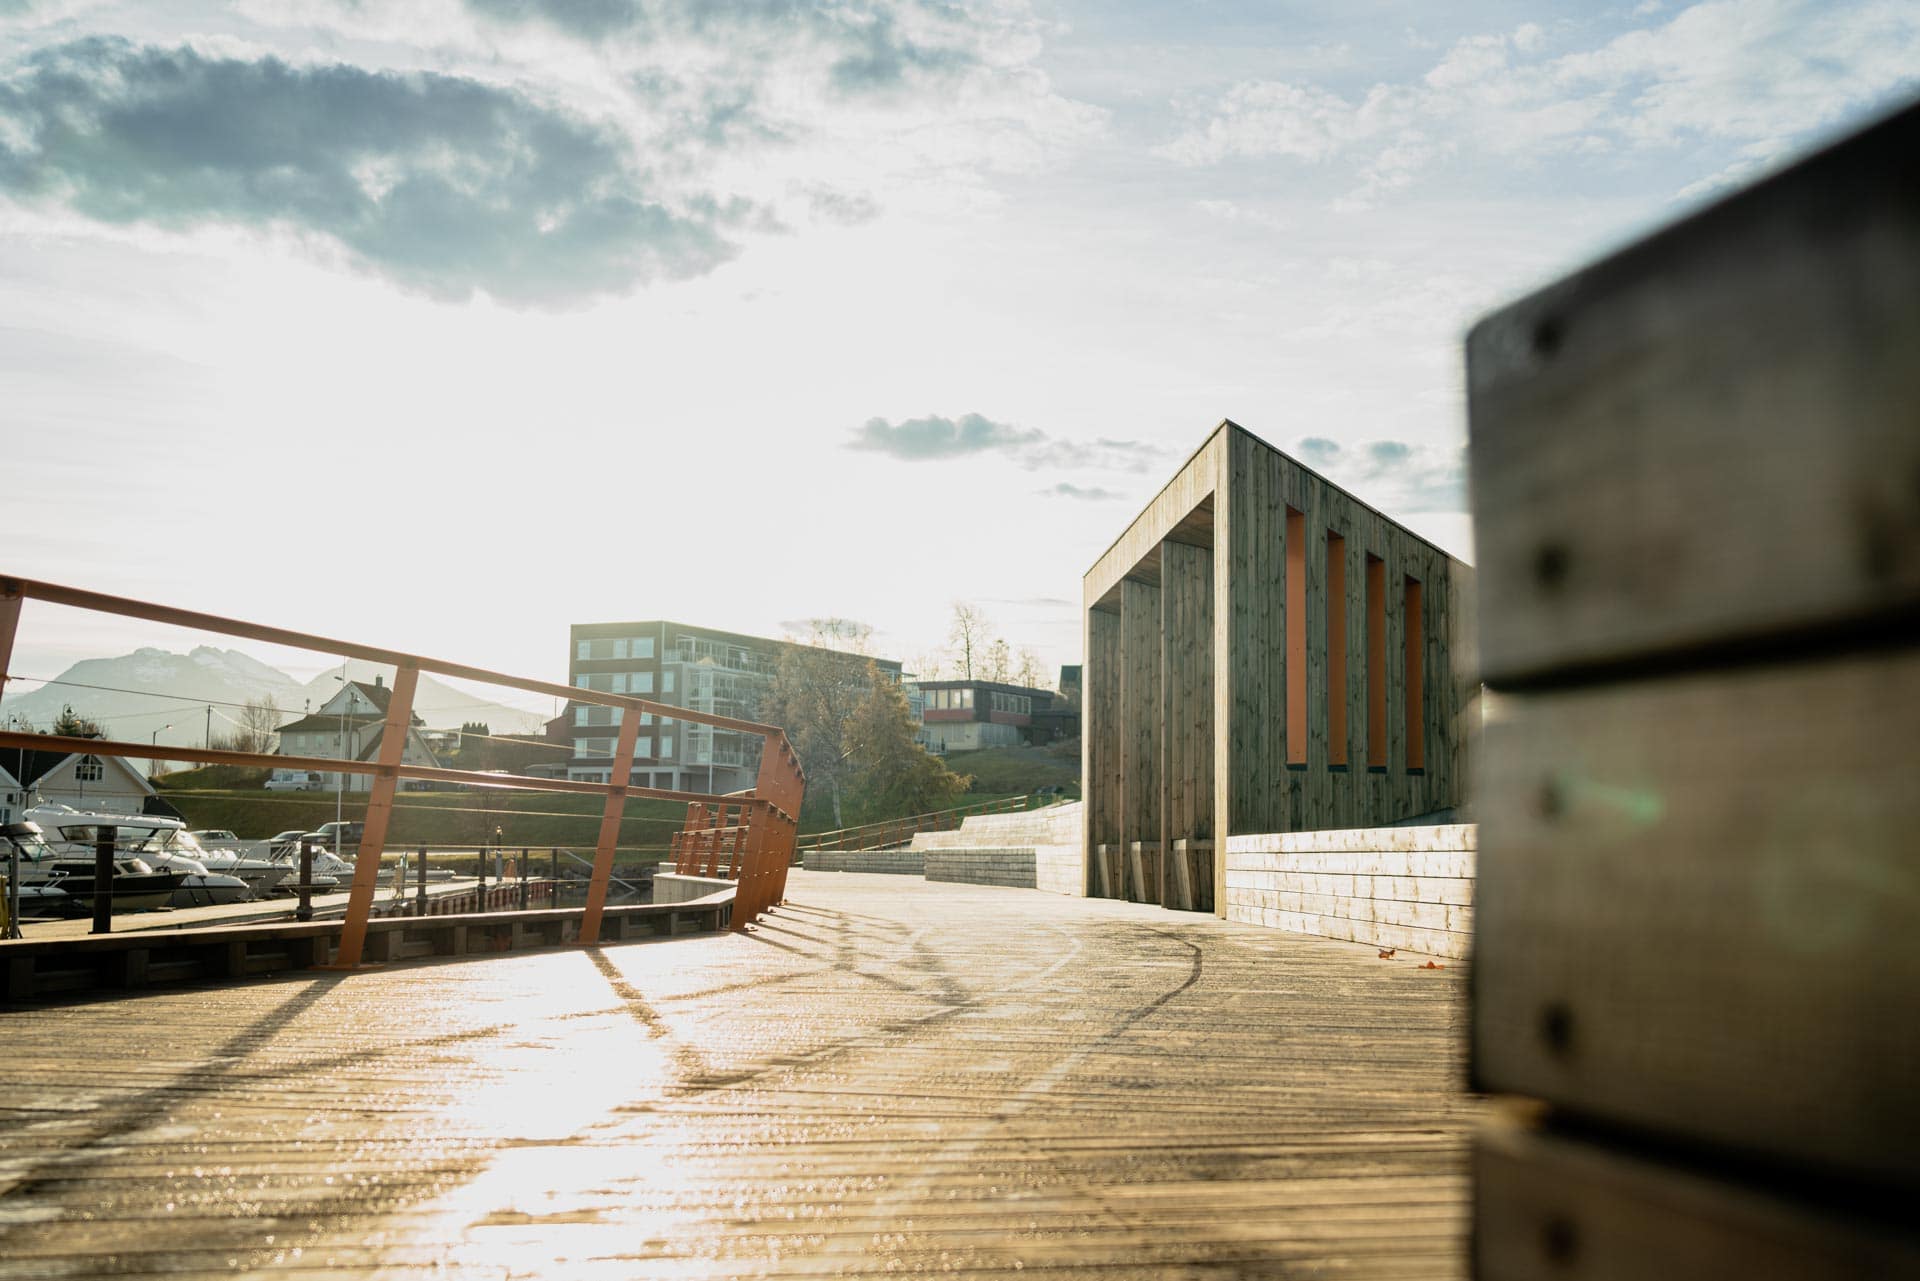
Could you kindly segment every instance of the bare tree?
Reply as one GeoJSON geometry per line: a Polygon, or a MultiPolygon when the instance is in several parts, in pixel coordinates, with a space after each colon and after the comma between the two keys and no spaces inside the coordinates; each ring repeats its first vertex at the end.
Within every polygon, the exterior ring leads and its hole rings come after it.
{"type": "Polygon", "coordinates": [[[1005,684],[1010,680],[1012,667],[1010,647],[1004,638],[995,638],[987,649],[983,666],[986,680],[1005,684]]]}
{"type": "Polygon", "coordinates": [[[259,700],[249,700],[242,712],[235,730],[230,737],[235,750],[259,754],[271,754],[277,745],[277,730],[282,718],[281,712],[270,693],[259,700]]]}
{"type": "Polygon", "coordinates": [[[1045,688],[1045,669],[1036,651],[1030,647],[1022,647],[1019,652],[1018,662],[1013,679],[1015,683],[1032,688],[1045,688]]]}
{"type": "Polygon", "coordinates": [[[984,613],[972,602],[954,601],[950,638],[961,678],[970,681],[975,679],[975,665],[984,657],[990,624],[984,613]]]}

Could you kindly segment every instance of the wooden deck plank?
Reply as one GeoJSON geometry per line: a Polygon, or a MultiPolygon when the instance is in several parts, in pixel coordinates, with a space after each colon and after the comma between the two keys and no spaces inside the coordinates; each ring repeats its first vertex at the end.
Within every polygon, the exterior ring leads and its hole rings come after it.
{"type": "Polygon", "coordinates": [[[413,964],[28,1010],[0,1017],[0,1275],[193,1275],[252,1270],[290,1276],[814,1276],[949,1271],[962,1275],[1451,1277],[1465,1271],[1466,1130],[1479,1108],[1463,1094],[1463,973],[1377,960],[1370,950],[1131,904],[877,876],[797,873],[791,902],[756,932],[605,949],[509,955],[487,963],[413,964]]]}

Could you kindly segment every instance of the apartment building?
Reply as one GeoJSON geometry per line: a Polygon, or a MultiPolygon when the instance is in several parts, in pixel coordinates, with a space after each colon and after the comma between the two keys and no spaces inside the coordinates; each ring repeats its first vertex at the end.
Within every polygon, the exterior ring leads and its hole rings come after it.
{"type": "MultiPolygon", "coordinates": [[[[755,637],[669,621],[574,624],[570,630],[569,683],[577,688],[634,696],[675,707],[746,720],[759,720],[762,696],[771,683],[783,651],[801,647],[792,642],[755,637]]],[[[722,794],[754,785],[761,739],[756,736],[643,713],[630,783],[672,790],[722,794]]],[[[574,752],[566,770],[570,778],[610,781],[622,710],[576,702],[566,712],[574,752]]],[[[898,681],[902,670],[898,661],[875,659],[882,673],[898,681]]]]}

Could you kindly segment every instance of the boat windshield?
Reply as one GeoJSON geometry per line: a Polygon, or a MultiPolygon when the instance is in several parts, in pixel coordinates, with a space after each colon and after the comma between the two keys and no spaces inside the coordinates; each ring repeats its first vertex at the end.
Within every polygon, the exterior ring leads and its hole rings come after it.
{"type": "Polygon", "coordinates": [[[92,845],[98,841],[101,832],[110,826],[115,833],[116,850],[131,852],[151,849],[163,844],[164,829],[115,823],[117,824],[84,824],[62,825],[58,829],[61,840],[70,844],[92,845]]]}

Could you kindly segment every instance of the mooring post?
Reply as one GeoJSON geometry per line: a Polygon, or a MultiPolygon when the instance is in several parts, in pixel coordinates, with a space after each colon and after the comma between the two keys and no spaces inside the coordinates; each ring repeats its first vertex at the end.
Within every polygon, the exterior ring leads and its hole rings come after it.
{"type": "Polygon", "coordinates": [[[417,891],[416,896],[416,915],[426,915],[428,900],[427,880],[427,846],[422,844],[418,851],[417,891]]]}
{"type": "Polygon", "coordinates": [[[96,836],[92,933],[102,934],[111,932],[111,898],[117,828],[110,826],[98,828],[96,836]]]}
{"type": "Polygon", "coordinates": [[[303,922],[311,920],[313,913],[311,901],[312,883],[312,859],[313,851],[311,842],[303,837],[300,842],[299,867],[298,872],[296,920],[303,922]]]}

